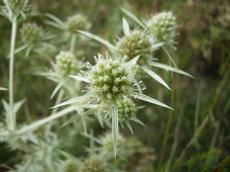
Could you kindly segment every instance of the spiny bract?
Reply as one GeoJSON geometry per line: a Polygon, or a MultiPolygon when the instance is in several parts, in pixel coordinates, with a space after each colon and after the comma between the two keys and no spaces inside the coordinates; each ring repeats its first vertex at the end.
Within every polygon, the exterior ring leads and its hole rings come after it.
{"type": "Polygon", "coordinates": [[[118,110],[118,112],[119,120],[123,122],[127,121],[135,115],[136,107],[134,103],[131,99],[125,98],[126,99],[122,99],[116,102],[118,110]]]}
{"type": "Polygon", "coordinates": [[[135,58],[133,57],[139,56],[139,62],[142,63],[146,63],[146,61],[148,61],[152,51],[151,48],[151,43],[147,36],[145,32],[138,30],[134,30],[129,34],[123,37],[117,44],[117,46],[118,52],[125,56],[126,56],[130,59],[135,58]]]}
{"type": "Polygon", "coordinates": [[[115,101],[120,98],[121,98],[129,92],[129,88],[130,88],[132,82],[129,75],[128,71],[124,65],[120,62],[117,60],[110,58],[99,58],[99,59],[96,65],[92,67],[91,76],[91,83],[90,87],[94,93],[96,93],[102,100],[103,101],[115,101]]]}
{"type": "Polygon", "coordinates": [[[72,160],[74,159],[68,159],[70,160],[66,160],[63,165],[63,168],[64,172],[77,172],[78,168],[77,167],[76,161],[72,160]]]}
{"type": "Polygon", "coordinates": [[[68,28],[69,32],[73,33],[77,31],[78,30],[85,30],[89,29],[90,25],[86,17],[80,14],[75,14],[77,15],[71,16],[67,19],[66,26],[67,24],[67,30],[68,28]]]}
{"type": "Polygon", "coordinates": [[[42,28],[35,23],[24,23],[20,31],[21,33],[22,41],[25,43],[34,43],[40,41],[42,39],[44,32],[42,28]]]}
{"type": "Polygon", "coordinates": [[[88,159],[87,159],[83,162],[81,172],[107,172],[107,170],[104,164],[101,159],[95,158],[90,158],[88,159]]]}
{"type": "Polygon", "coordinates": [[[177,28],[176,22],[176,18],[173,14],[172,12],[162,12],[160,13],[155,15],[147,21],[147,25],[151,34],[159,41],[164,42],[173,43],[176,35],[176,26],[177,28]]]}
{"type": "Polygon", "coordinates": [[[79,66],[76,59],[75,58],[74,54],[70,52],[66,51],[61,51],[56,57],[57,73],[58,71],[59,75],[65,77],[69,75],[73,74],[79,70],[79,66]]]}

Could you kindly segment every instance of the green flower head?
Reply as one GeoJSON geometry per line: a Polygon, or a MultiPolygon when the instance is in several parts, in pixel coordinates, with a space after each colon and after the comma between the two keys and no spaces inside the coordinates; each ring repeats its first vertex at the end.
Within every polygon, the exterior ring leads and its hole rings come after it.
{"type": "Polygon", "coordinates": [[[155,37],[154,38],[161,42],[173,43],[176,35],[176,30],[177,26],[176,22],[176,18],[173,14],[172,12],[162,12],[160,13],[155,15],[147,21],[147,25],[151,34],[155,37]]]}
{"type": "Polygon", "coordinates": [[[106,166],[104,165],[103,161],[99,158],[91,158],[87,159],[83,162],[81,170],[81,172],[107,172],[106,166]]]}
{"type": "Polygon", "coordinates": [[[72,16],[67,19],[66,25],[69,32],[73,33],[77,31],[78,30],[85,30],[89,29],[90,25],[90,24],[85,16],[84,16],[80,14],[75,14],[77,15],[72,16]]]}
{"type": "Polygon", "coordinates": [[[73,160],[73,159],[69,159],[65,161],[63,165],[63,168],[64,172],[77,172],[77,170],[78,170],[76,161],[73,160]]]}
{"type": "Polygon", "coordinates": [[[42,28],[35,23],[25,23],[22,27],[20,31],[21,33],[22,41],[25,43],[35,43],[41,40],[44,34],[44,32],[42,28]]]}
{"type": "Polygon", "coordinates": [[[124,56],[126,56],[130,59],[135,58],[133,57],[139,56],[139,62],[142,63],[146,63],[146,61],[148,61],[151,55],[152,50],[151,49],[151,43],[148,37],[145,32],[138,30],[134,30],[129,34],[123,37],[117,44],[117,49],[120,54],[124,56]]]}
{"type": "Polygon", "coordinates": [[[103,58],[103,56],[99,56],[99,57],[95,66],[93,66],[91,71],[90,78],[91,80],[90,87],[93,93],[94,93],[100,97],[102,101],[106,102],[107,101],[114,101],[114,103],[117,99],[121,98],[128,93],[132,83],[132,79],[129,74],[129,72],[124,64],[115,59],[106,57],[107,58],[103,58]]]}
{"type": "Polygon", "coordinates": [[[75,74],[78,70],[79,72],[79,64],[77,62],[73,53],[65,51],[61,51],[56,57],[56,66],[58,74],[63,77],[67,77],[69,75],[75,74]]]}
{"type": "Polygon", "coordinates": [[[132,100],[127,98],[123,99],[122,99],[116,102],[118,110],[118,116],[120,121],[123,122],[130,120],[133,116],[134,117],[136,110],[136,106],[132,100]]]}

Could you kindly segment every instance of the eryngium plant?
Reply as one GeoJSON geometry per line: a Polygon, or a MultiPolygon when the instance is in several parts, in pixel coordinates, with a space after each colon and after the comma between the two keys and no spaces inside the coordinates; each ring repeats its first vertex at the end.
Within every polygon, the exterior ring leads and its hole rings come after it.
{"type": "MultiPolygon", "coordinates": [[[[134,108],[132,104],[127,105],[127,102],[120,103],[125,99],[131,99],[133,98],[138,99],[161,106],[167,108],[171,108],[157,100],[147,96],[141,93],[142,92],[141,87],[135,78],[136,69],[137,65],[138,57],[126,62],[124,58],[113,57],[108,55],[104,56],[99,54],[98,57],[95,57],[96,63],[94,66],[90,65],[87,71],[83,71],[81,75],[71,76],[77,80],[85,82],[88,84],[88,89],[85,95],[71,99],[56,106],[57,107],[66,105],[75,104],[79,106],[88,104],[90,109],[91,105],[96,105],[98,110],[103,112],[108,119],[112,119],[112,131],[114,150],[116,156],[119,128],[119,112],[121,116],[125,114],[121,114],[125,112],[131,113],[127,116],[129,117],[134,112],[134,108]]],[[[126,116],[120,119],[123,121],[126,116]]]]}

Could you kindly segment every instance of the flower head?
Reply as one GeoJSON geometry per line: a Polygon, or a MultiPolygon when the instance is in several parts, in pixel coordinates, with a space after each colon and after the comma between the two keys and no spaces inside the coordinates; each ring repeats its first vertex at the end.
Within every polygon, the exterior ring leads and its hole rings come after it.
{"type": "Polygon", "coordinates": [[[69,159],[65,161],[63,165],[63,168],[64,172],[77,172],[78,168],[77,167],[76,161],[72,159],[69,159]]]}
{"type": "Polygon", "coordinates": [[[105,172],[107,171],[106,167],[103,162],[100,158],[96,158],[94,157],[92,158],[86,159],[83,163],[82,165],[81,172],[105,172]]]}
{"type": "Polygon", "coordinates": [[[41,40],[44,34],[44,32],[42,28],[35,23],[25,23],[22,27],[20,31],[21,33],[22,41],[25,43],[35,43],[41,40]]]}
{"type": "Polygon", "coordinates": [[[85,16],[84,16],[80,14],[75,14],[77,15],[71,16],[67,19],[66,26],[67,24],[67,30],[68,28],[69,32],[73,33],[77,31],[78,30],[85,30],[89,29],[90,25],[90,24],[85,16]]]}
{"type": "Polygon", "coordinates": [[[74,55],[73,54],[73,53],[66,51],[61,51],[56,57],[56,62],[57,72],[58,72],[60,76],[65,77],[69,75],[73,74],[79,70],[79,65],[76,60],[74,55]]]}
{"type": "Polygon", "coordinates": [[[134,117],[136,110],[136,106],[132,100],[127,98],[117,101],[118,115],[120,121],[123,122],[130,120],[133,116],[134,117]]]}
{"type": "Polygon", "coordinates": [[[177,26],[176,22],[176,18],[173,14],[172,12],[162,12],[160,13],[155,15],[147,21],[147,25],[151,34],[159,41],[162,42],[173,43],[176,35],[176,30],[177,26]]]}
{"type": "Polygon", "coordinates": [[[91,84],[90,82],[90,88],[96,95],[100,97],[101,100],[105,102],[108,101],[115,101],[125,96],[129,91],[132,83],[132,79],[130,76],[129,72],[125,66],[125,65],[119,62],[118,60],[110,58],[104,58],[101,56],[99,56],[97,63],[94,67],[93,65],[90,75],[91,84]]]}
{"type": "Polygon", "coordinates": [[[131,34],[126,35],[118,42],[117,47],[119,53],[123,55],[129,57],[127,58],[131,59],[137,56],[141,57],[139,59],[140,64],[141,63],[146,63],[146,61],[148,61],[150,57],[152,52],[151,47],[151,43],[145,32],[139,30],[135,30],[130,33],[131,34]]]}

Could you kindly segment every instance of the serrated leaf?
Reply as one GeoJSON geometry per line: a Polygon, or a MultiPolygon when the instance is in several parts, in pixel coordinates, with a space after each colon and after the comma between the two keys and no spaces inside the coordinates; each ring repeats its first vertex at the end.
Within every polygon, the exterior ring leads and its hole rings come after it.
{"type": "Polygon", "coordinates": [[[109,50],[113,53],[117,52],[116,51],[116,47],[106,40],[96,35],[89,32],[84,31],[80,31],[80,29],[78,32],[85,36],[95,40],[103,44],[108,48],[109,48],[109,50]]]}
{"type": "Polygon", "coordinates": [[[151,65],[158,68],[168,71],[175,72],[173,73],[178,73],[192,78],[196,78],[195,77],[188,73],[183,71],[183,70],[178,69],[174,67],[160,63],[156,62],[152,62],[151,65]]]}
{"type": "Polygon", "coordinates": [[[146,67],[142,67],[143,70],[150,76],[155,80],[168,89],[171,90],[170,88],[164,80],[157,74],[153,71],[149,69],[146,67]]]}
{"type": "Polygon", "coordinates": [[[129,11],[125,9],[122,9],[123,12],[130,18],[134,21],[140,26],[145,29],[146,29],[146,26],[142,23],[144,22],[142,22],[133,14],[129,11]]]}
{"type": "Polygon", "coordinates": [[[124,18],[122,18],[122,23],[124,35],[129,35],[130,33],[130,28],[128,23],[126,19],[124,18]]]}
{"type": "Polygon", "coordinates": [[[159,106],[167,108],[172,110],[172,108],[161,102],[160,101],[146,95],[137,93],[133,93],[133,97],[140,100],[154,104],[159,106]]]}
{"type": "Polygon", "coordinates": [[[114,151],[115,158],[116,158],[117,150],[118,140],[119,130],[119,126],[118,115],[117,108],[113,106],[111,109],[112,121],[112,136],[114,151]]]}

